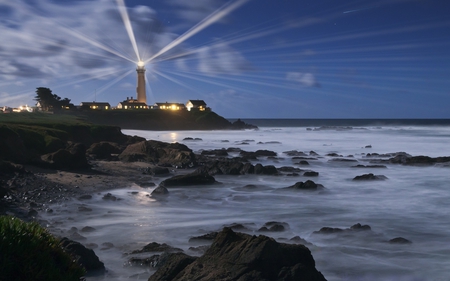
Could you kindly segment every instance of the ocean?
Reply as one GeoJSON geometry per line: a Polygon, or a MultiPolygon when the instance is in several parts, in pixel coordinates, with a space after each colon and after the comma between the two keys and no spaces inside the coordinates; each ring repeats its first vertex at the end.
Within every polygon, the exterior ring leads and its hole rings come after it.
{"type": "MultiPolygon", "coordinates": [[[[280,167],[288,166],[319,172],[319,177],[254,175],[214,175],[219,184],[212,186],[171,188],[169,196],[164,200],[157,200],[148,196],[154,188],[143,188],[132,183],[108,192],[123,200],[112,202],[101,199],[105,192],[94,195],[92,200],[82,202],[75,200],[51,207],[55,212],[44,215],[52,231],[66,233],[73,227],[80,229],[86,226],[94,227],[96,231],[82,234],[88,239],[79,242],[96,244],[111,243],[115,246],[94,249],[108,270],[107,276],[88,277],[88,280],[147,280],[154,270],[149,268],[124,266],[131,255],[123,255],[152,242],[165,243],[182,249],[188,254],[196,255],[189,248],[196,245],[187,242],[189,238],[222,229],[226,225],[237,223],[245,225],[249,233],[272,236],[279,241],[289,243],[289,239],[298,236],[307,241],[319,271],[330,281],[356,280],[445,281],[450,280],[450,184],[450,163],[431,166],[409,166],[382,163],[386,168],[355,168],[354,165],[372,165],[371,159],[389,159],[367,155],[404,152],[414,156],[423,155],[432,157],[450,156],[450,125],[444,122],[406,123],[329,122],[305,123],[298,121],[279,123],[269,120],[242,120],[248,123],[258,125],[259,130],[231,131],[151,131],[123,130],[124,133],[166,142],[177,142],[185,144],[195,152],[213,149],[236,147],[246,151],[269,150],[276,152],[276,157],[262,157],[251,162],[280,167]],[[323,227],[347,229],[358,223],[370,226],[371,231],[346,231],[328,234],[316,234],[323,227]],[[324,186],[316,191],[289,190],[284,188],[305,180],[311,180],[324,186]],[[289,226],[282,232],[257,232],[268,221],[284,222],[289,226]],[[308,157],[307,164],[300,164],[285,152],[294,150],[305,153],[308,157]],[[386,177],[386,180],[366,181],[353,181],[354,177],[369,173],[386,177]],[[387,241],[400,236],[412,242],[408,244],[392,244],[387,241]],[[82,204],[94,210],[88,213],[80,213],[75,210],[82,204]]],[[[157,184],[165,178],[154,177],[157,184]]],[[[148,258],[152,254],[139,255],[148,258]]]]}

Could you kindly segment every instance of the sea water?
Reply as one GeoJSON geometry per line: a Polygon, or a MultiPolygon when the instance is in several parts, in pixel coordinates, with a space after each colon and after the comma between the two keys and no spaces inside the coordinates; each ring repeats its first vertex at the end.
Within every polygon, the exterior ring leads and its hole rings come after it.
{"type": "MultiPolygon", "coordinates": [[[[150,268],[124,266],[130,257],[129,253],[151,242],[165,243],[184,250],[187,254],[196,255],[189,248],[195,245],[188,242],[188,238],[220,230],[226,225],[240,223],[246,225],[248,233],[269,235],[281,242],[289,242],[290,237],[299,236],[306,240],[316,262],[317,269],[322,272],[327,280],[395,280],[408,281],[431,280],[450,280],[450,169],[449,165],[424,166],[420,167],[386,164],[386,168],[353,168],[356,164],[371,165],[368,153],[384,153],[405,152],[414,156],[423,155],[434,157],[449,156],[450,127],[444,126],[435,127],[388,126],[382,127],[334,128],[319,130],[303,127],[262,127],[258,130],[232,131],[152,131],[123,130],[125,134],[161,141],[184,143],[197,154],[204,150],[237,147],[245,151],[270,150],[278,153],[276,158],[263,157],[251,162],[279,167],[288,166],[319,172],[319,176],[314,178],[286,176],[252,175],[230,176],[216,174],[215,179],[221,183],[213,186],[170,188],[170,196],[160,201],[149,196],[153,188],[142,188],[134,183],[108,191],[121,200],[113,201],[101,200],[105,192],[94,194],[91,200],[74,200],[52,207],[53,213],[44,215],[50,229],[61,236],[67,234],[75,226],[85,239],[79,241],[86,245],[98,245],[95,251],[107,268],[107,275],[88,277],[88,280],[146,280],[155,270],[150,268]],[[357,223],[371,226],[371,231],[330,234],[314,234],[323,227],[348,228],[357,223]],[[308,178],[325,187],[316,191],[310,192],[283,189],[308,178]],[[284,152],[293,150],[317,153],[316,160],[307,160],[310,165],[300,165],[284,152]],[[258,233],[258,229],[269,221],[286,222],[289,226],[286,231],[258,233]],[[386,176],[384,181],[353,181],[353,177],[369,173],[386,176]],[[387,242],[397,236],[410,240],[412,244],[392,244],[387,242]],[[334,161],[331,152],[353,161],[334,161]],[[94,227],[93,232],[80,232],[84,226],[94,227]],[[92,212],[78,212],[80,206],[91,208],[92,212]]],[[[153,181],[157,184],[165,178],[154,177],[153,181]]],[[[153,254],[140,254],[139,257],[149,257],[153,254]]],[[[182,173],[174,169],[173,174],[182,173]]]]}

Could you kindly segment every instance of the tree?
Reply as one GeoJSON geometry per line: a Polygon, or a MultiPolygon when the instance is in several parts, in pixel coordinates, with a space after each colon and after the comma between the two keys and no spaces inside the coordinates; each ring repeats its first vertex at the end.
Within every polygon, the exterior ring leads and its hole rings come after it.
{"type": "Polygon", "coordinates": [[[52,93],[51,89],[43,87],[40,87],[36,89],[36,95],[35,99],[39,104],[42,109],[42,110],[47,111],[55,110],[59,110],[63,108],[72,108],[73,104],[70,103],[70,99],[66,98],[63,99],[57,95],[52,93]]]}

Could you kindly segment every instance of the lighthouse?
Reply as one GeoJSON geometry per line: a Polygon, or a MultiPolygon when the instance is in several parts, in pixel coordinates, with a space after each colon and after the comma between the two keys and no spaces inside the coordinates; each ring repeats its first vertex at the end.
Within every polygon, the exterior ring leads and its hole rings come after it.
{"type": "Polygon", "coordinates": [[[137,101],[140,102],[147,104],[146,103],[146,96],[145,77],[145,66],[144,62],[140,61],[139,61],[137,65],[137,70],[136,68],[137,74],[137,86],[136,90],[137,94],[137,101]]]}

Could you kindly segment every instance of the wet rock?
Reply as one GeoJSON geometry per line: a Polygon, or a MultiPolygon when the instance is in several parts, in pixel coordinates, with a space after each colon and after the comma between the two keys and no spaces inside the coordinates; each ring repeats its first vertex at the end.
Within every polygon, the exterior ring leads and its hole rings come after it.
{"type": "Polygon", "coordinates": [[[389,162],[395,164],[399,164],[415,166],[429,166],[434,165],[438,163],[443,163],[450,162],[450,157],[438,157],[434,158],[427,156],[412,156],[403,154],[399,154],[389,160],[389,162]]]}
{"type": "Polygon", "coordinates": [[[357,164],[359,165],[351,166],[351,168],[388,168],[384,165],[365,165],[357,164]]]}
{"type": "Polygon", "coordinates": [[[258,231],[261,232],[280,232],[284,231],[289,228],[289,225],[287,223],[283,222],[276,222],[272,221],[264,224],[258,231]]]}
{"type": "Polygon", "coordinates": [[[255,226],[251,223],[248,223],[244,225],[245,224],[239,223],[231,223],[233,224],[224,225],[224,227],[229,228],[236,231],[251,231],[251,228],[249,227],[255,226]]]}
{"type": "Polygon", "coordinates": [[[386,176],[380,175],[375,175],[371,173],[367,174],[365,174],[358,176],[354,177],[353,180],[356,181],[362,181],[379,180],[386,180],[387,178],[386,176]]]}
{"type": "Polygon", "coordinates": [[[409,240],[402,237],[398,237],[394,238],[390,240],[389,239],[389,243],[394,244],[411,244],[413,243],[409,240]]]}
{"type": "Polygon", "coordinates": [[[149,140],[129,145],[119,156],[119,160],[126,162],[144,161],[145,162],[157,164],[163,166],[168,165],[179,168],[186,168],[196,166],[196,158],[194,152],[185,145],[177,143],[167,143],[153,140],[149,140]]]}
{"type": "Polygon", "coordinates": [[[248,159],[252,159],[256,160],[258,157],[262,157],[277,156],[277,153],[273,151],[265,150],[258,150],[254,152],[241,151],[240,154],[242,156],[248,159]]]}
{"type": "Polygon", "coordinates": [[[301,160],[303,161],[299,161],[298,163],[295,164],[304,165],[309,165],[309,162],[305,160],[301,160]]]}
{"type": "Polygon", "coordinates": [[[288,240],[294,243],[306,245],[312,245],[311,243],[304,239],[299,236],[295,236],[288,240]]]}
{"type": "Polygon", "coordinates": [[[151,242],[139,250],[132,251],[131,254],[143,253],[154,252],[183,252],[183,250],[178,248],[173,247],[165,243],[161,244],[155,242],[151,242]]]}
{"type": "Polygon", "coordinates": [[[86,149],[84,145],[85,144],[78,143],[70,145],[65,149],[60,149],[55,152],[42,155],[41,158],[42,162],[47,164],[50,167],[54,169],[81,169],[88,168],[89,166],[86,156],[86,149]]]}
{"type": "Polygon", "coordinates": [[[318,177],[319,175],[319,173],[314,171],[307,171],[303,173],[303,176],[308,177],[318,177]]]}
{"type": "Polygon", "coordinates": [[[142,267],[152,267],[152,268],[156,267],[160,259],[160,255],[153,255],[153,256],[146,258],[132,257],[123,265],[126,267],[133,267],[137,266],[142,267]]]}
{"type": "Polygon", "coordinates": [[[359,162],[355,159],[341,158],[335,158],[328,160],[328,162],[359,162]]]}
{"type": "Polygon", "coordinates": [[[371,231],[371,227],[368,225],[362,225],[359,223],[358,223],[346,229],[329,227],[323,227],[318,231],[314,231],[313,234],[326,234],[345,233],[352,233],[366,231],[371,231]]]}
{"type": "Polygon", "coordinates": [[[169,193],[168,189],[163,186],[159,186],[153,190],[151,194],[153,196],[164,196],[169,194],[169,193]]]}
{"type": "Polygon", "coordinates": [[[191,237],[189,240],[189,242],[198,242],[211,241],[217,237],[218,232],[212,232],[199,236],[191,237]]]}
{"type": "Polygon", "coordinates": [[[81,244],[77,242],[71,240],[67,238],[62,238],[60,243],[64,250],[65,251],[74,257],[75,261],[84,267],[88,272],[95,271],[104,271],[105,269],[103,262],[101,262],[94,252],[94,251],[85,247],[81,244]]]}
{"type": "Polygon", "coordinates": [[[105,194],[102,198],[104,200],[117,201],[118,199],[118,198],[110,193],[105,194]]]}
{"type": "Polygon", "coordinates": [[[205,150],[201,152],[201,155],[206,156],[216,156],[225,157],[229,155],[226,149],[216,149],[214,150],[205,150]]]}
{"type": "Polygon", "coordinates": [[[320,187],[322,187],[322,185],[319,185],[314,182],[310,180],[305,181],[307,182],[298,182],[291,186],[287,187],[287,189],[307,190],[316,190],[320,187]]]}
{"type": "Polygon", "coordinates": [[[202,139],[201,138],[197,138],[187,137],[182,140],[184,141],[202,141],[202,139]]]}
{"type": "Polygon", "coordinates": [[[96,229],[92,227],[88,226],[86,226],[82,228],[81,231],[82,232],[94,232],[96,229]]]}
{"type": "Polygon", "coordinates": [[[114,248],[114,244],[110,242],[105,242],[101,244],[102,248],[103,249],[107,249],[114,248]]]}
{"type": "Polygon", "coordinates": [[[292,151],[286,151],[282,153],[289,155],[287,156],[306,156],[308,155],[303,152],[295,150],[290,150],[292,151]]]}
{"type": "Polygon", "coordinates": [[[119,154],[123,151],[122,150],[117,143],[111,142],[98,142],[100,143],[95,143],[90,146],[87,150],[86,153],[93,156],[97,159],[108,160],[112,158],[112,154],[119,154]]]}
{"type": "Polygon", "coordinates": [[[293,280],[316,281],[325,281],[324,277],[315,267],[315,262],[308,248],[302,245],[278,243],[274,239],[263,235],[255,236],[235,232],[228,228],[224,228],[217,236],[210,248],[200,258],[194,258],[181,254],[169,254],[167,260],[148,280],[151,281],[174,280],[172,281],[191,280],[203,281],[210,280],[273,280],[284,281],[293,280]]]}
{"type": "Polygon", "coordinates": [[[217,183],[216,182],[215,178],[210,175],[206,173],[189,173],[191,174],[179,175],[175,176],[165,180],[160,183],[160,186],[166,187],[179,186],[206,185],[211,185],[215,183],[217,183]]]}

